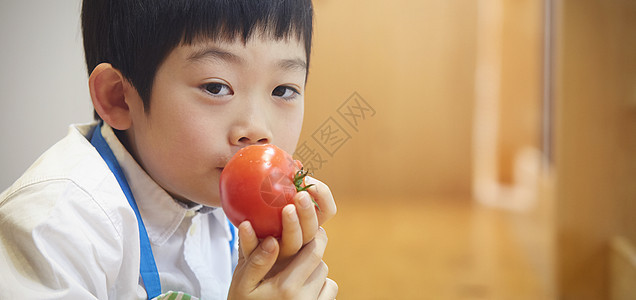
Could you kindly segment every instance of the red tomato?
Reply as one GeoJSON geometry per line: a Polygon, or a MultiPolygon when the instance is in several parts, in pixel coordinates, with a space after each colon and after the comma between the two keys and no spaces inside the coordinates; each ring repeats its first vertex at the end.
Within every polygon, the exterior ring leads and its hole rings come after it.
{"type": "Polygon", "coordinates": [[[220,176],[220,196],[223,209],[229,220],[236,226],[245,220],[249,220],[258,238],[264,238],[268,236],[280,237],[282,232],[282,210],[285,205],[293,203],[293,197],[298,191],[305,190],[309,187],[304,185],[304,178],[308,173],[302,169],[302,164],[283,150],[271,144],[264,145],[253,145],[240,149],[230,160],[226,165],[220,176]]]}

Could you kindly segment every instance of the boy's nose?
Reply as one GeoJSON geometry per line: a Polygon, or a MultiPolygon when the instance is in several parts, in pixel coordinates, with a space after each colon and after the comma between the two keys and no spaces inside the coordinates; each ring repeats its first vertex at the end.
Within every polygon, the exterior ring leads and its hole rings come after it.
{"type": "Polygon", "coordinates": [[[253,113],[247,113],[244,110],[242,116],[230,131],[230,143],[236,146],[244,147],[249,145],[258,144],[266,144],[272,142],[272,134],[268,125],[267,117],[263,110],[251,110],[253,113]]]}
{"type": "Polygon", "coordinates": [[[248,136],[245,136],[240,138],[239,139],[237,144],[244,146],[255,144],[268,144],[270,139],[265,137],[257,139],[246,137],[248,136]]]}
{"type": "Polygon", "coordinates": [[[238,146],[244,147],[249,145],[258,144],[266,144],[271,142],[271,134],[266,125],[261,122],[253,122],[254,120],[251,122],[242,126],[237,126],[232,130],[230,139],[232,144],[238,146]]]}

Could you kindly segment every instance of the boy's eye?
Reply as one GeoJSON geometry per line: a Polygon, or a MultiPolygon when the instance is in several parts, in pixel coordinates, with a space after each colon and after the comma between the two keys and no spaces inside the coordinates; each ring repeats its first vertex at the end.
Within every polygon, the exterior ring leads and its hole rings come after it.
{"type": "Polygon", "coordinates": [[[278,86],[272,91],[272,95],[278,97],[279,97],[290,100],[296,97],[299,93],[297,90],[291,87],[285,86],[278,86]]]}
{"type": "Polygon", "coordinates": [[[209,93],[215,96],[222,96],[231,95],[234,93],[233,92],[230,87],[224,84],[220,83],[208,83],[203,86],[204,89],[209,93]]]}

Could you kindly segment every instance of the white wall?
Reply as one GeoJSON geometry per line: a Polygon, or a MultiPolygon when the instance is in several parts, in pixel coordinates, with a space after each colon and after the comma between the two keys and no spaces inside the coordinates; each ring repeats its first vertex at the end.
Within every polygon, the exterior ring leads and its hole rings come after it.
{"type": "Polygon", "coordinates": [[[88,93],[86,68],[84,63],[80,19],[81,0],[1,0],[0,5],[0,180],[0,191],[5,189],[23,173],[40,154],[65,135],[70,123],[87,122],[92,121],[92,107],[88,93]]]}

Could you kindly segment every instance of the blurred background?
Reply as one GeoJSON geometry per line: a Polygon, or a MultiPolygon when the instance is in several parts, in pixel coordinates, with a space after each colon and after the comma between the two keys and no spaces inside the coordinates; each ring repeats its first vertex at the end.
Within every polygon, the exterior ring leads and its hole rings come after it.
{"type": "MultiPolygon", "coordinates": [[[[340,284],[339,299],[636,299],[636,20],[636,1],[630,0],[399,0],[393,1],[315,0],[315,38],[306,98],[305,124],[295,156],[331,187],[339,207],[338,215],[325,226],[331,240],[325,257],[332,277],[340,284]]],[[[93,120],[88,93],[79,22],[79,1],[3,1],[0,5],[0,66],[0,134],[2,138],[0,186],[7,187],[47,148],[66,134],[68,124],[93,120]]]]}

